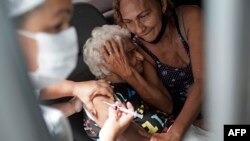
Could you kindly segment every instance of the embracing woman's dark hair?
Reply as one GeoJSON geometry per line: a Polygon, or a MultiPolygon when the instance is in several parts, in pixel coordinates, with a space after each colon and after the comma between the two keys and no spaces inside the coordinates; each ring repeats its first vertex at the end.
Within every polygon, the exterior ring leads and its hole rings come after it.
{"type": "MultiPolygon", "coordinates": [[[[113,0],[113,6],[114,14],[114,18],[117,24],[122,25],[123,21],[122,23],[122,17],[120,11],[120,1],[122,0],[113,0]]],[[[167,8],[165,13],[163,14],[167,16],[171,23],[175,21],[173,21],[174,11],[175,7],[173,2],[171,1],[173,0],[166,0],[167,2],[167,8]]],[[[157,0],[161,6],[162,6],[162,0],[157,0]]]]}

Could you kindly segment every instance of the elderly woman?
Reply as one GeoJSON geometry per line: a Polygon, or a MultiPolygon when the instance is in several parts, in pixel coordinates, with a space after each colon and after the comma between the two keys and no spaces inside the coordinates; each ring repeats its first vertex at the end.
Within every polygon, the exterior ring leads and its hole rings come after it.
{"type": "MultiPolygon", "coordinates": [[[[84,47],[84,60],[87,65],[92,73],[99,79],[104,79],[108,81],[111,81],[114,88],[115,95],[114,96],[116,100],[124,103],[131,102],[135,110],[139,113],[143,115],[143,119],[135,118],[134,121],[143,128],[149,133],[159,133],[166,130],[171,124],[173,120],[172,117],[167,114],[171,112],[172,108],[172,102],[170,97],[168,93],[164,88],[163,84],[158,80],[153,68],[144,69],[144,58],[137,50],[137,46],[133,44],[130,39],[130,34],[128,30],[124,29],[119,26],[115,25],[104,25],[103,27],[99,27],[95,28],[92,32],[92,37],[88,39],[84,47]],[[132,71],[137,71],[140,75],[139,77],[145,82],[146,86],[143,91],[136,83],[129,83],[118,75],[109,71],[106,62],[110,57],[118,55],[118,52],[122,54],[121,58],[124,58],[122,63],[129,65],[135,69],[132,71]],[[120,48],[112,50],[107,51],[105,46],[111,46],[118,45],[126,41],[127,45],[125,48],[120,48]],[[151,98],[152,103],[147,103],[140,97],[146,97],[151,98]],[[145,71],[151,71],[151,76],[143,76],[145,71]],[[152,81],[146,81],[150,79],[152,81]],[[163,108],[166,111],[162,111],[163,108]]],[[[107,117],[108,106],[103,101],[114,103],[114,102],[106,97],[99,96],[92,99],[97,113],[93,113],[86,111],[88,117],[85,121],[85,128],[87,131],[89,136],[94,139],[98,137],[99,128],[95,124],[96,122],[99,127],[102,127],[107,117]]],[[[130,127],[125,131],[132,132],[130,127]]],[[[138,134],[138,131],[131,133],[134,134],[138,134]]]]}

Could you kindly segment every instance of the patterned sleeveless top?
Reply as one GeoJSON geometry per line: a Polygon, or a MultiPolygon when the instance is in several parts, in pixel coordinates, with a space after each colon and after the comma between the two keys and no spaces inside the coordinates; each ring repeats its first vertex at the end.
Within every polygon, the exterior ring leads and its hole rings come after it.
{"type": "MultiPolygon", "coordinates": [[[[187,66],[179,68],[170,66],[161,62],[160,61],[157,57],[157,56],[152,53],[138,38],[134,37],[133,41],[141,47],[153,60],[155,64],[155,68],[157,72],[157,74],[159,78],[170,93],[172,97],[174,106],[173,107],[173,113],[176,117],[179,114],[186,100],[186,95],[188,90],[192,85],[194,82],[193,74],[192,70],[191,61],[190,62],[187,66]]],[[[190,54],[189,47],[187,43],[182,36],[180,31],[178,21],[176,16],[175,21],[177,30],[181,41],[187,54],[190,59],[190,54]]]]}
{"type": "MultiPolygon", "coordinates": [[[[174,116],[170,115],[167,114],[158,110],[151,106],[150,106],[143,102],[139,95],[131,86],[126,83],[115,83],[114,86],[115,97],[117,101],[124,103],[129,101],[137,112],[143,115],[143,119],[137,118],[134,119],[134,122],[138,124],[149,133],[157,133],[166,132],[170,126],[171,126],[174,121],[174,116]]],[[[100,129],[96,123],[87,116],[85,114],[84,123],[84,129],[89,137],[93,140],[98,140],[99,136],[98,137],[100,129]]]]}

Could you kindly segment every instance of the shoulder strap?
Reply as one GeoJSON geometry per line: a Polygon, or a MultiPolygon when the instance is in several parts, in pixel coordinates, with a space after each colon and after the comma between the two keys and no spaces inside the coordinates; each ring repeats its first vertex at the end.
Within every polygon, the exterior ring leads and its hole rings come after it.
{"type": "Polygon", "coordinates": [[[177,9],[176,7],[176,12],[178,19],[179,26],[180,32],[182,36],[186,43],[187,42],[188,44],[187,35],[186,37],[185,27],[183,21],[183,16],[182,7],[178,7],[177,9]]]}

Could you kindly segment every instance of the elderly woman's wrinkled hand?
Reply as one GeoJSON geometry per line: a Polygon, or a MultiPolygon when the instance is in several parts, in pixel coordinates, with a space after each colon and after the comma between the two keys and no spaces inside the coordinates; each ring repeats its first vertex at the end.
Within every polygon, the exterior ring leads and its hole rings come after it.
{"type": "Polygon", "coordinates": [[[104,59],[104,63],[103,65],[109,69],[112,72],[122,77],[124,77],[128,76],[132,74],[132,69],[130,65],[126,54],[124,50],[126,49],[126,45],[125,40],[121,39],[117,42],[113,40],[111,40],[107,41],[102,49],[102,54],[104,59]]]}
{"type": "Polygon", "coordinates": [[[92,101],[95,96],[101,95],[106,96],[113,100],[114,100],[113,94],[114,96],[113,90],[109,82],[104,80],[96,80],[98,81],[92,80],[93,81],[78,82],[75,84],[73,93],[74,93],[75,97],[76,96],[83,102],[87,109],[95,115],[96,113],[96,111],[93,105],[93,101],[92,101]]]}

